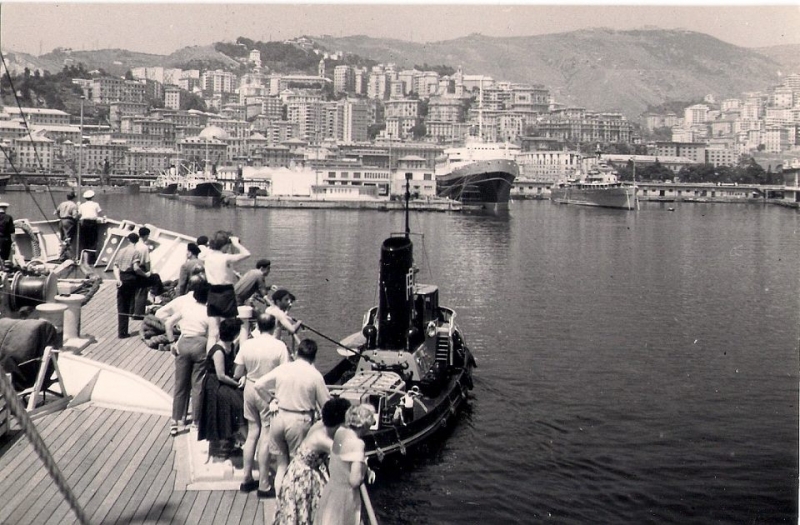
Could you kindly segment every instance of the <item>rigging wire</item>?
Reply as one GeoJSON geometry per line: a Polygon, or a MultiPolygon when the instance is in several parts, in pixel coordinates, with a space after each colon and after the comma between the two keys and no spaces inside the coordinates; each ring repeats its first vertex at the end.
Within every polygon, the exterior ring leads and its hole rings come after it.
{"type": "MultiPolygon", "coordinates": [[[[20,115],[30,138],[32,146],[34,150],[34,156],[39,164],[40,168],[44,171],[42,162],[34,141],[33,136],[24,113],[7,64],[4,55],[0,50],[0,61],[6,74],[13,95],[17,106],[20,111],[20,115]]],[[[53,232],[57,230],[55,224],[49,222],[49,215],[45,213],[41,205],[33,194],[27,181],[15,165],[11,157],[6,149],[2,148],[5,157],[20,180],[25,188],[26,192],[30,195],[37,208],[48,223],[53,232]]],[[[46,185],[49,194],[54,207],[57,207],[50,185],[46,185]]]]}
{"type": "MultiPolygon", "coordinates": [[[[31,143],[34,153],[34,157],[43,173],[45,169],[35,141],[26,116],[23,110],[9,69],[5,61],[4,55],[0,51],[0,60],[6,73],[17,107],[20,111],[20,115],[31,143]]],[[[54,207],[57,205],[49,186],[47,184],[48,191],[52,200],[54,207]]]]}

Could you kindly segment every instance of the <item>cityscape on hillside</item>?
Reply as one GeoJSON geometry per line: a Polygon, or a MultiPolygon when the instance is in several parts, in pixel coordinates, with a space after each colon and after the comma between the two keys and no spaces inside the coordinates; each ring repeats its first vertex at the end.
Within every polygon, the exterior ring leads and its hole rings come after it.
{"type": "Polygon", "coordinates": [[[402,165],[415,165],[424,180],[430,180],[435,161],[447,149],[468,139],[517,145],[521,181],[554,182],[568,177],[599,149],[622,167],[634,156],[639,167],[656,166],[676,176],[691,166],[735,167],[750,156],[766,171],[777,172],[800,148],[800,74],[790,74],[770,90],[720,100],[713,94],[682,109],[642,115],[641,122],[632,122],[622,115],[560,104],[545,85],[525,85],[445,66],[430,66],[430,70],[400,69],[391,63],[358,66],[343,53],[318,50],[313,41],[303,36],[283,43],[319,57],[316,74],[280,74],[263,64],[260,51],[239,43],[226,45],[237,49],[238,70],[134,67],[121,78],[85,69],[66,54],[61,75],[82,102],[68,111],[54,109],[59,99],[37,93],[37,82],[53,77],[52,72],[30,71],[10,76],[3,71],[3,107],[0,117],[0,170],[6,174],[23,173],[73,178],[79,173],[102,184],[150,183],[179,160],[197,163],[221,172],[248,168],[312,168],[322,174],[318,183],[330,185],[382,185],[381,193],[393,192],[392,171],[402,165]],[[365,169],[383,170],[370,181],[360,177],[365,169]]]}

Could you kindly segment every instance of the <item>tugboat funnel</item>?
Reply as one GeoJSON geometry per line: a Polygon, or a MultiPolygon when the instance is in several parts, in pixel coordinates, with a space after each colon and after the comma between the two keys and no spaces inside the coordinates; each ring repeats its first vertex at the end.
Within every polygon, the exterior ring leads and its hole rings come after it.
{"type": "Polygon", "coordinates": [[[413,282],[413,246],[410,239],[402,237],[390,237],[383,242],[381,253],[380,280],[380,297],[378,313],[378,348],[392,350],[404,350],[407,346],[407,340],[411,317],[413,282]]]}

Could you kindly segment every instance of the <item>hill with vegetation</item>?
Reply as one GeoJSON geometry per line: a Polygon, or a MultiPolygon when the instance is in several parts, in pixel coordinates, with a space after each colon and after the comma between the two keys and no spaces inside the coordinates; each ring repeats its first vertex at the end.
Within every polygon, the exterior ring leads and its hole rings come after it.
{"type": "Polygon", "coordinates": [[[738,96],[745,91],[762,90],[780,82],[776,72],[783,67],[778,55],[735,46],[701,33],[678,30],[654,30],[616,31],[608,29],[592,29],[563,33],[524,37],[489,37],[477,34],[449,41],[421,43],[361,36],[341,37],[312,37],[320,46],[369,57],[380,62],[392,62],[403,68],[427,62],[463,68],[465,74],[486,74],[497,80],[543,85],[549,89],[557,102],[584,107],[591,110],[621,112],[630,118],[638,117],[649,106],[655,106],[671,100],[681,101],[695,100],[711,93],[719,97],[738,96]]]}

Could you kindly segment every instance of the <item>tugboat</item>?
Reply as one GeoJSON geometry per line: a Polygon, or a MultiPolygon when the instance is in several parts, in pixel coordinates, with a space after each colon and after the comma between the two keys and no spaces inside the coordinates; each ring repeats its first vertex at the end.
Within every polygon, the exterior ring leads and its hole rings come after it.
{"type": "Polygon", "coordinates": [[[466,402],[468,390],[472,388],[472,371],[476,363],[456,322],[456,311],[439,305],[439,291],[436,286],[416,283],[408,218],[409,184],[407,175],[406,185],[405,234],[389,236],[381,247],[379,304],[365,314],[361,330],[340,342],[338,352],[346,357],[324,376],[333,395],[338,395],[356,404],[369,402],[376,408],[376,419],[369,432],[364,438],[367,456],[383,457],[397,452],[405,454],[407,449],[424,441],[449,422],[466,402]]]}

